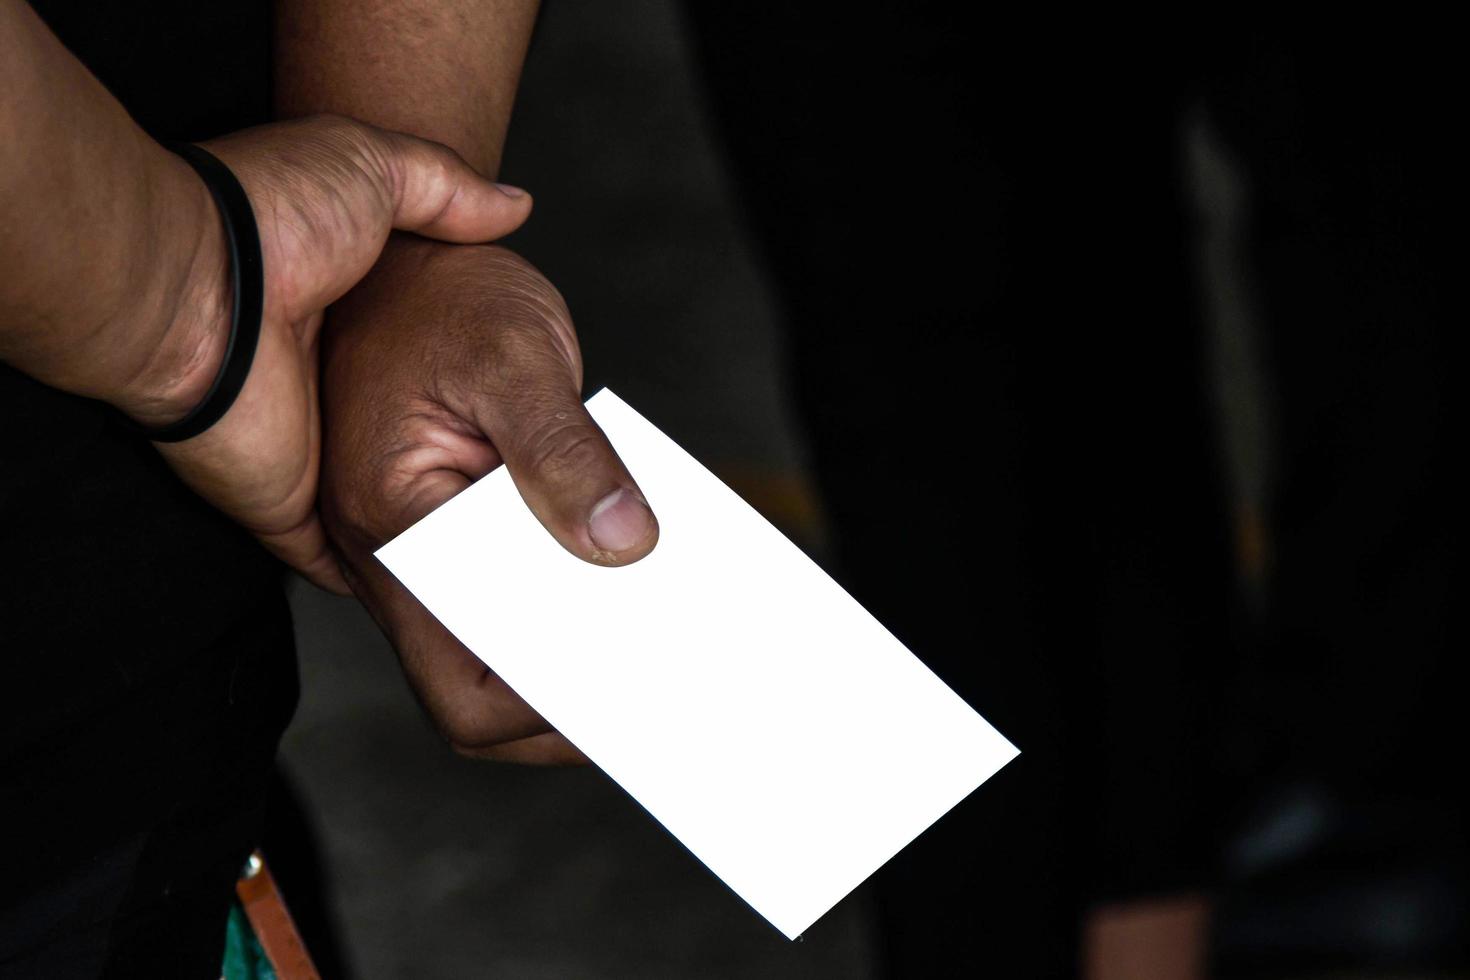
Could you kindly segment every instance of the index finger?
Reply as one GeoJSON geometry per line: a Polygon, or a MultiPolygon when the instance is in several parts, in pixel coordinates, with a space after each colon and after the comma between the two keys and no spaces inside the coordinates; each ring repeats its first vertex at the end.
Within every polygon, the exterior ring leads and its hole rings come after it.
{"type": "Polygon", "coordinates": [[[399,657],[404,673],[420,702],[452,747],[465,754],[483,754],[484,748],[552,733],[552,727],[496,674],[462,644],[374,557],[348,572],[350,584],[388,636],[399,657]]]}

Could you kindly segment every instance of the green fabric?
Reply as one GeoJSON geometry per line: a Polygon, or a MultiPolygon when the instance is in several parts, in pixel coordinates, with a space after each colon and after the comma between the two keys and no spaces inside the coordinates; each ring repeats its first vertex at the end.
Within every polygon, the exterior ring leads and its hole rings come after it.
{"type": "Polygon", "coordinates": [[[226,941],[222,973],[223,980],[276,980],[276,974],[268,958],[264,952],[241,905],[236,901],[231,907],[226,930],[226,941]]]}

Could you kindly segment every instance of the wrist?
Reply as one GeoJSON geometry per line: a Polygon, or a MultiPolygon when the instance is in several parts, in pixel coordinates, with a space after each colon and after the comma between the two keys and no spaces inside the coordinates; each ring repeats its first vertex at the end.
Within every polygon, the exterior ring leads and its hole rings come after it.
{"type": "Polygon", "coordinates": [[[228,256],[221,219],[207,187],[190,166],[177,156],[153,144],[146,195],[149,202],[143,239],[153,245],[144,251],[152,257],[139,272],[137,285],[127,312],[116,317],[111,326],[120,348],[129,352],[127,367],[117,373],[118,381],[103,397],[144,426],[163,426],[184,416],[205,397],[223,361],[230,328],[230,294],[228,256]]]}

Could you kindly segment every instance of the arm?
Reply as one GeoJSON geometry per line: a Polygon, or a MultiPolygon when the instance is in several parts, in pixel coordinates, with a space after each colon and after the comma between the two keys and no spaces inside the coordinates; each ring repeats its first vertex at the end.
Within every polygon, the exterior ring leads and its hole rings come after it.
{"type": "MultiPolygon", "coordinates": [[[[577,761],[581,756],[431,617],[371,555],[375,548],[503,461],[524,498],[558,543],[585,560],[610,565],[635,561],[654,547],[658,527],[634,481],[581,404],[581,363],[571,319],[558,293],[532,266],[502,248],[453,248],[402,235],[389,245],[374,271],[332,310],[324,338],[323,405],[328,422],[324,432],[322,511],[350,584],[392,640],[411,685],[452,745],[464,754],[536,762],[577,761]]],[[[277,95],[282,113],[346,112],[448,143],[488,175],[496,171],[536,4],[511,0],[420,0],[362,5],[344,0],[310,0],[280,10],[277,95]]]]}
{"type": "Polygon", "coordinates": [[[276,86],[278,109],[283,119],[331,111],[451,146],[484,176],[496,176],[517,86],[536,15],[538,0],[369,0],[305,0],[280,4],[278,8],[276,86]]]}
{"type": "MultiPolygon", "coordinates": [[[[208,191],[186,164],[151,141],[20,0],[0,0],[0,263],[0,358],[54,388],[110,402],[142,423],[158,425],[181,417],[200,400],[220,367],[228,330],[228,281],[222,228],[208,191]]],[[[210,142],[209,149],[233,169],[250,199],[261,234],[265,309],[252,370],[230,411],[207,432],[158,450],[186,483],[261,539],[282,558],[328,588],[342,583],[315,512],[318,447],[316,353],[321,312],[372,267],[393,227],[458,242],[485,242],[513,230],[529,212],[529,202],[483,179],[447,148],[342,118],[320,118],[246,131],[210,142]]]]}
{"type": "Polygon", "coordinates": [[[212,201],[188,166],[146,138],[119,104],[57,41],[26,4],[11,0],[0,6],[0,133],[0,289],[0,358],[43,382],[80,395],[110,401],[145,423],[162,423],[182,416],[204,393],[195,364],[218,359],[223,295],[209,296],[210,272],[224,267],[222,243],[213,233],[212,201]]]}

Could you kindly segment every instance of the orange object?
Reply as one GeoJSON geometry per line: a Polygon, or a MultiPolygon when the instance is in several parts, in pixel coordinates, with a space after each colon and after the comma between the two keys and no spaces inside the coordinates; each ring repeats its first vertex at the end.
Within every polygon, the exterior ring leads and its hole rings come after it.
{"type": "Polygon", "coordinates": [[[261,852],[257,849],[249,857],[236,886],[239,899],[261,946],[280,980],[320,980],[319,975],[299,934],[261,852]]]}

